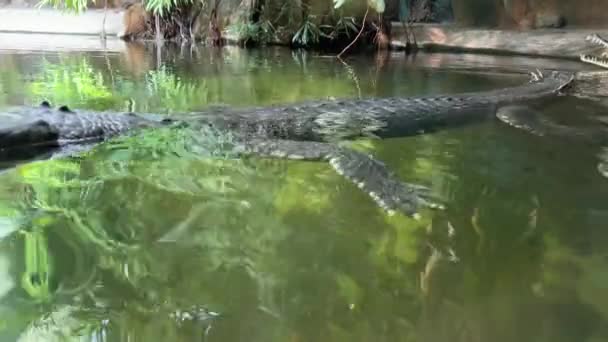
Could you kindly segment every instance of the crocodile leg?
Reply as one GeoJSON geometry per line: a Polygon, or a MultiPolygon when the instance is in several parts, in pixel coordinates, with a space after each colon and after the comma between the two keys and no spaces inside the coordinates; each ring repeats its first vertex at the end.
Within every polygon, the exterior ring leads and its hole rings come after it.
{"type": "Polygon", "coordinates": [[[437,209],[443,209],[442,205],[434,203],[429,200],[429,189],[423,186],[404,183],[397,179],[396,175],[389,170],[384,163],[366,154],[353,150],[326,143],[301,141],[253,139],[245,142],[242,153],[266,157],[283,158],[297,160],[320,161],[326,161],[339,173],[366,193],[382,208],[392,215],[399,211],[416,219],[420,217],[417,211],[420,207],[427,207],[437,209]]]}

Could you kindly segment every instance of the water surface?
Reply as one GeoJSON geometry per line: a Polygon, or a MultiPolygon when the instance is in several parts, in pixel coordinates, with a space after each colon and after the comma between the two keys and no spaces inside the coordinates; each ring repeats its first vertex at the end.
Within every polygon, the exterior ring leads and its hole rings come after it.
{"type": "MultiPolygon", "coordinates": [[[[0,341],[39,341],[68,340],[91,341],[506,341],[608,341],[608,179],[602,176],[602,146],[533,136],[491,120],[473,125],[415,137],[359,141],[355,146],[382,160],[405,181],[427,185],[449,208],[444,212],[425,211],[420,222],[402,216],[388,217],[364,194],[325,164],[253,158],[238,160],[222,149],[223,138],[176,130],[148,132],[106,143],[76,156],[21,164],[0,174],[0,341]],[[193,307],[221,314],[204,320],[177,322],[173,314],[193,307]]],[[[461,55],[419,55],[414,60],[400,55],[351,57],[343,64],[328,56],[274,49],[252,50],[165,49],[159,57],[154,50],[132,45],[125,53],[81,52],[0,53],[0,106],[32,104],[45,100],[78,108],[169,113],[194,111],[214,105],[253,106],[335,97],[400,96],[477,91],[525,83],[524,70],[540,66],[572,70],[585,67],[575,63],[519,58],[490,58],[461,55]]],[[[605,115],[605,107],[591,101],[564,97],[542,105],[541,112],[557,122],[582,127],[605,115]]]]}

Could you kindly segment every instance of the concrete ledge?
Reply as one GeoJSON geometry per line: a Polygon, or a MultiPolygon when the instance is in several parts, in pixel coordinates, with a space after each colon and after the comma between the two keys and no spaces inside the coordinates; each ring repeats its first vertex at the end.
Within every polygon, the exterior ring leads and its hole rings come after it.
{"type": "MultiPolygon", "coordinates": [[[[422,24],[413,26],[413,31],[416,37],[419,49],[435,51],[471,52],[497,54],[509,54],[577,59],[581,53],[593,53],[598,51],[597,47],[588,43],[585,38],[588,34],[596,33],[608,35],[607,30],[557,29],[534,30],[528,31],[517,31],[461,28],[449,25],[422,24]]],[[[405,33],[400,23],[393,23],[392,28],[393,40],[390,44],[396,48],[405,47],[405,33]]]]}
{"type": "Polygon", "coordinates": [[[121,52],[126,50],[126,42],[117,38],[109,38],[104,42],[98,36],[76,35],[50,34],[30,34],[8,33],[0,33],[0,50],[5,51],[108,51],[121,52]]]}
{"type": "MultiPolygon", "coordinates": [[[[69,13],[58,10],[52,9],[8,8],[0,8],[0,32],[17,33],[34,33],[57,34],[86,35],[101,35],[104,15],[104,10],[88,10],[80,14],[69,13]]],[[[122,16],[122,11],[108,10],[106,19],[105,30],[107,35],[111,36],[115,36],[123,29],[122,16]]]]}

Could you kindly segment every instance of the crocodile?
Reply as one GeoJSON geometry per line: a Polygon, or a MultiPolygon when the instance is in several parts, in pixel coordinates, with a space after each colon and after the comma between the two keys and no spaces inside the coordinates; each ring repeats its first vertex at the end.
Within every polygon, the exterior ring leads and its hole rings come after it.
{"type": "Polygon", "coordinates": [[[529,83],[517,87],[481,92],[431,96],[312,101],[295,104],[233,109],[221,107],[191,114],[171,117],[151,114],[117,113],[73,110],[65,106],[53,109],[47,101],[36,107],[19,107],[8,112],[24,120],[7,127],[0,127],[0,151],[6,154],[13,150],[35,147],[43,150],[65,146],[96,143],[127,132],[170,125],[208,125],[222,131],[231,132],[237,138],[239,154],[266,157],[328,162],[335,171],[359,187],[390,215],[398,212],[417,218],[421,207],[444,208],[431,198],[429,188],[403,182],[380,161],[364,153],[339,145],[338,141],[367,137],[382,139],[415,135],[493,118],[501,107],[566,94],[575,77],[569,73],[553,72],[546,75],[532,71],[529,83]]]}

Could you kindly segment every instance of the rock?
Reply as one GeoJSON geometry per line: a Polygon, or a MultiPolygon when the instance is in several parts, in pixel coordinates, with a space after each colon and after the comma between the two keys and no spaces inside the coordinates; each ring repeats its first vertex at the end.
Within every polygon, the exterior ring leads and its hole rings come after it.
{"type": "Polygon", "coordinates": [[[567,21],[565,17],[561,15],[548,13],[537,13],[536,15],[534,28],[562,28],[567,25],[567,21]]]}

